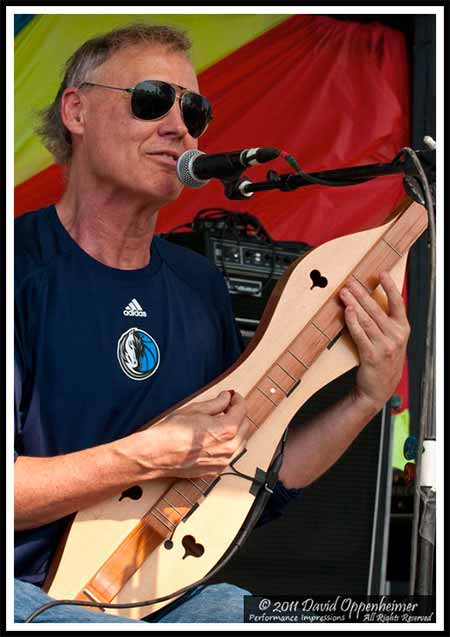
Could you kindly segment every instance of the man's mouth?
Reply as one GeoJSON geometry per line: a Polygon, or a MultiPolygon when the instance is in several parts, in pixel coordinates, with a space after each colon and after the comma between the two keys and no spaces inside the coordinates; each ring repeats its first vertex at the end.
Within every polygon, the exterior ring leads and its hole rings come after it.
{"type": "Polygon", "coordinates": [[[154,151],[156,152],[147,153],[148,156],[155,157],[160,159],[166,163],[170,165],[176,165],[179,155],[178,153],[170,151],[154,151]]]}

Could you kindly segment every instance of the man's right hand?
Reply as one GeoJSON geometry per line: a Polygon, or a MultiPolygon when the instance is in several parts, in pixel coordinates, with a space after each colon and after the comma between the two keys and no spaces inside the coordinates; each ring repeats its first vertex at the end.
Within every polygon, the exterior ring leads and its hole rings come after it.
{"type": "Polygon", "coordinates": [[[184,408],[179,409],[175,413],[140,433],[138,460],[144,470],[148,469],[149,477],[169,477],[190,478],[216,475],[228,466],[235,453],[256,429],[246,417],[245,401],[240,394],[222,390],[215,399],[193,403],[184,408]]]}
{"type": "Polygon", "coordinates": [[[15,464],[14,479],[15,529],[19,531],[38,527],[95,504],[126,489],[142,480],[166,477],[192,478],[217,475],[229,464],[233,456],[251,434],[254,428],[245,416],[245,401],[239,394],[223,391],[213,400],[194,403],[175,412],[170,416],[150,427],[115,441],[80,451],[49,457],[37,457],[19,456],[15,464]]]}

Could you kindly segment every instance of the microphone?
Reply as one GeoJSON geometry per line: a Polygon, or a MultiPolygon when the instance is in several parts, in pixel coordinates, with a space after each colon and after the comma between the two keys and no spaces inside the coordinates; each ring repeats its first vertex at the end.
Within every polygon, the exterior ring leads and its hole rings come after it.
{"type": "Polygon", "coordinates": [[[183,184],[192,188],[199,188],[207,184],[211,178],[222,178],[235,177],[247,167],[252,165],[264,163],[272,160],[278,157],[281,151],[275,148],[261,147],[208,155],[201,151],[195,149],[186,151],[178,158],[176,168],[177,174],[179,179],[183,184]]]}

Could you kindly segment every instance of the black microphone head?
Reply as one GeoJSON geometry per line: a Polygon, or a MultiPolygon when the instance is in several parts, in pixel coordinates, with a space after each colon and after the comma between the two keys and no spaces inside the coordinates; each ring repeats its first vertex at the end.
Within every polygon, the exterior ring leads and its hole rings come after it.
{"type": "Polygon", "coordinates": [[[195,159],[200,156],[206,154],[196,149],[188,150],[181,154],[177,161],[176,168],[177,175],[180,181],[185,185],[192,188],[199,188],[207,184],[209,180],[198,179],[195,175],[192,166],[195,159]]]}

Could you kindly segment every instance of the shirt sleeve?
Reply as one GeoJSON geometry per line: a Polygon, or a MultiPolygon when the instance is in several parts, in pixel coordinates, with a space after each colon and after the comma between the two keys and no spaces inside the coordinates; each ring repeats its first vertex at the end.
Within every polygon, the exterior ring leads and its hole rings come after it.
{"type": "Polygon", "coordinates": [[[278,481],[270,498],[257,523],[257,527],[261,526],[282,516],[289,504],[293,501],[301,499],[303,493],[303,489],[287,489],[280,480],[278,481]]]}

